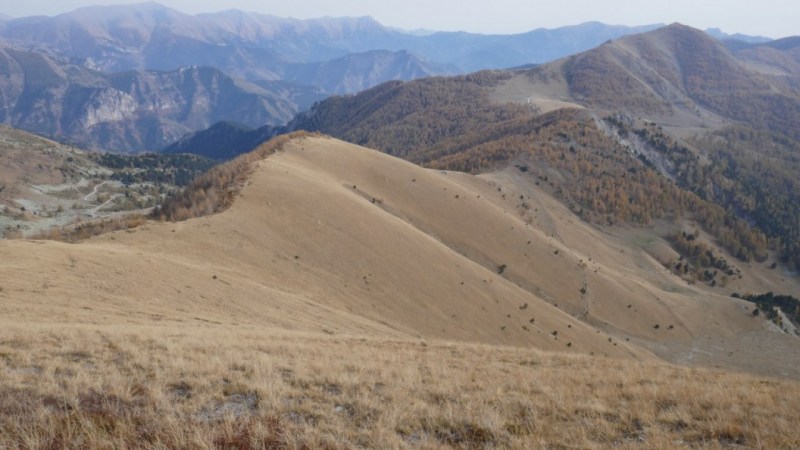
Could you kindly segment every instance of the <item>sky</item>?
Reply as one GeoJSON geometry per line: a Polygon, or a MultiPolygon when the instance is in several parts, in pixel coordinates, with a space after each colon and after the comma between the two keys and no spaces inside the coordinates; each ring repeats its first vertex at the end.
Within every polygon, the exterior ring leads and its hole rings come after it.
{"type": "MultiPolygon", "coordinates": [[[[795,0],[554,0],[406,0],[400,1],[370,0],[160,0],[159,3],[189,14],[235,9],[303,19],[330,16],[372,16],[384,25],[411,30],[419,29],[506,34],[523,32],[542,27],[551,28],[591,21],[600,21],[608,24],[633,25],[680,22],[700,29],[719,28],[728,33],[741,33],[776,38],[800,34],[800,4],[795,0]]],[[[0,0],[0,14],[16,17],[41,14],[55,15],[84,6],[137,3],[134,0],[0,0]]]]}

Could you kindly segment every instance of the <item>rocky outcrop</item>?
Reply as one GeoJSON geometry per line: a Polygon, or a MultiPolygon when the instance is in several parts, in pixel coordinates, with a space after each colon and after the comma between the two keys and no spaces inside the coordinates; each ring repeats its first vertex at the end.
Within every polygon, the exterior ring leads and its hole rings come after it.
{"type": "Polygon", "coordinates": [[[203,129],[221,120],[232,120],[253,127],[284,124],[300,109],[283,91],[276,93],[262,87],[233,78],[216,69],[193,66],[165,72],[155,71],[130,71],[108,75],[31,51],[0,46],[0,122],[87,148],[128,152],[158,149],[188,133],[203,129]]]}

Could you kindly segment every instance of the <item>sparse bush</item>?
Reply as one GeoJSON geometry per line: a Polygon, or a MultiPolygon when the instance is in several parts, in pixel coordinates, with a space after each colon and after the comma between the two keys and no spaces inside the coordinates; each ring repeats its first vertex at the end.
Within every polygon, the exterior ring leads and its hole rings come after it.
{"type": "Polygon", "coordinates": [[[794,297],[789,295],[777,295],[769,291],[768,293],[759,295],[747,295],[742,298],[753,303],[758,307],[753,310],[753,315],[756,316],[762,311],[768,319],[779,322],[780,318],[778,314],[778,310],[782,311],[791,322],[796,326],[800,326],[800,299],[794,297]]]}

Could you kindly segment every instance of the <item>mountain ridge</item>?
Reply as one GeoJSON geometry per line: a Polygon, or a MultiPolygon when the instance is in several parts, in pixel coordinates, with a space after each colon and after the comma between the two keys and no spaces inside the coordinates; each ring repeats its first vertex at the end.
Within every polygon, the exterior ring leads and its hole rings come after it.
{"type": "MultiPolygon", "coordinates": [[[[46,17],[12,20],[0,34],[9,39],[46,44],[69,56],[93,59],[105,72],[133,69],[173,69],[180,65],[205,64],[209,62],[185,60],[186,55],[204,56],[221,52],[216,44],[243,45],[249,52],[258,51],[247,61],[261,63],[263,73],[250,71],[250,75],[268,79],[270,64],[319,62],[343,57],[349,54],[380,50],[398,51],[407,50],[429,61],[458,67],[463,72],[543,62],[588,48],[621,35],[652,29],[658,25],[635,27],[612,26],[594,22],[551,29],[541,28],[513,35],[484,35],[461,32],[439,32],[423,35],[408,34],[382,25],[370,17],[352,18],[286,19],[268,15],[233,10],[192,16],[154,3],[135,5],[129,10],[124,7],[98,7],[70,12],[52,18],[46,17]],[[152,50],[173,48],[166,53],[180,59],[174,61],[148,49],[147,40],[153,41],[152,50]],[[87,46],[78,41],[70,42],[70,34],[95,42],[87,46]],[[137,22],[128,12],[142,9],[141,18],[137,22]],[[153,23],[156,15],[166,22],[158,30],[153,23]],[[155,45],[155,38],[165,39],[164,44],[155,45]],[[100,41],[90,39],[93,34],[104,37],[100,41]]],[[[232,65],[214,64],[219,68],[238,76],[232,65]]]]}
{"type": "MultiPolygon", "coordinates": [[[[69,84],[58,89],[70,93],[61,109],[73,115],[89,106],[92,112],[83,125],[104,127],[95,133],[105,137],[89,136],[69,118],[62,120],[49,104],[60,101],[56,92],[49,93],[54,97],[42,102],[33,90],[31,100],[14,94],[15,87],[9,87],[12,99],[20,98],[23,108],[36,119],[2,119],[14,126],[94,148],[126,151],[159,148],[224,119],[255,127],[283,125],[296,114],[327,95],[353,93],[391,79],[407,80],[438,75],[449,75],[468,70],[536,64],[633,33],[654,29],[653,25],[638,27],[609,26],[595,21],[556,29],[538,29],[515,35],[483,35],[441,32],[423,36],[406,34],[386,27],[369,17],[297,20],[233,10],[191,16],[152,2],[130,6],[89,7],[52,17],[36,17],[11,20],[3,25],[0,35],[12,45],[42,54],[50,67],[63,66],[50,75],[63,78],[59,71],[70,73],[69,84]],[[226,112],[199,119],[196,111],[186,111],[168,118],[154,112],[141,113],[136,101],[125,97],[134,83],[126,82],[125,88],[113,87],[114,92],[91,93],[87,86],[108,84],[107,76],[118,81],[133,70],[139,73],[146,90],[153,91],[151,70],[173,72],[188,67],[213,67],[222,72],[218,77],[227,87],[225,93],[211,93],[209,85],[201,88],[219,101],[234,95],[254,106],[258,113],[220,105],[226,112]],[[252,86],[242,89],[244,83],[251,83],[265,90],[257,92],[258,99],[242,97],[259,90],[252,86]],[[95,104],[86,106],[87,94],[95,104]],[[101,70],[109,75],[96,76],[101,70]]],[[[171,98],[159,102],[185,103],[203,82],[190,85],[172,79],[163,83],[176,83],[171,98]],[[176,92],[177,86],[185,86],[186,92],[176,92]]],[[[162,106],[147,104],[142,108],[154,110],[162,106]]],[[[615,93],[612,98],[628,98],[615,93]]],[[[651,102],[646,107],[659,106],[651,102]]]]}
{"type": "Polygon", "coordinates": [[[798,267],[798,231],[778,205],[794,205],[793,144],[799,135],[791,124],[800,118],[800,97],[789,82],[750,69],[720,43],[699,31],[677,24],[644,34],[630,36],[604,44],[593,50],[527,70],[507,72],[488,72],[446,79],[434,78],[406,83],[388,83],[354,96],[329,98],[296,117],[288,128],[321,132],[405,158],[430,167],[475,172],[491,170],[521,154],[532,154],[540,165],[557,166],[565,183],[558,182],[565,202],[591,220],[612,223],[628,221],[647,225],[656,217],[681,216],[688,210],[739,259],[763,261],[770,256],[769,247],[789,268],[798,267]],[[759,189],[757,167],[746,145],[762,145],[742,139],[768,139],[776,149],[769,162],[772,177],[782,180],[769,190],[759,189]],[[740,135],[735,156],[703,141],[701,137],[737,127],[752,131],[729,131],[726,139],[740,135]],[[634,145],[634,135],[641,137],[645,145],[634,145]],[[773,138],[764,138],[757,130],[775,134],[773,138]],[[626,121],[634,127],[614,128],[626,121]],[[760,205],[770,205],[770,212],[762,211],[760,205]],[[663,198],[670,182],[670,197],[663,198]],[[625,194],[609,194],[620,188],[625,194]],[[560,147],[563,154],[553,160],[560,147]]]}

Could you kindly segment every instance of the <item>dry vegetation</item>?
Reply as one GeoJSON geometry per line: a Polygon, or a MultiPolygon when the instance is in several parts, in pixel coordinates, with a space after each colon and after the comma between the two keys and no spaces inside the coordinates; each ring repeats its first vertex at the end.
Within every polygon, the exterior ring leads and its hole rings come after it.
{"type": "MultiPolygon", "coordinates": [[[[673,342],[684,326],[693,336],[752,329],[760,322],[731,302],[718,302],[706,295],[680,303],[704,312],[672,316],[677,329],[653,330],[653,316],[661,319],[672,294],[660,290],[653,307],[646,291],[602,280],[596,273],[603,259],[623,260],[622,251],[602,251],[595,237],[558,222],[563,239],[592,252],[595,271],[584,275],[583,256],[523,225],[522,219],[507,213],[517,201],[511,190],[466,175],[427,170],[331,139],[305,139],[285,145],[282,152],[258,164],[250,178],[248,158],[258,159],[287,143],[289,136],[243,158],[186,192],[186,211],[203,211],[200,197],[226,198],[247,182],[236,203],[223,214],[179,224],[150,224],[133,233],[117,233],[74,246],[57,243],[5,242],[1,248],[6,257],[0,269],[0,448],[483,448],[730,447],[794,448],[800,446],[794,425],[800,421],[800,382],[656,364],[642,352],[630,353],[598,331],[513,286],[507,278],[524,272],[533,287],[559,301],[572,299],[597,294],[591,313],[610,326],[623,322],[625,333],[673,342]],[[551,332],[543,339],[533,334],[533,319],[514,331],[504,325],[535,313],[535,326],[551,332]],[[533,260],[553,259],[532,269],[519,254],[524,235],[533,260]],[[586,351],[583,355],[545,353],[522,346],[550,345],[566,351],[586,351]],[[468,253],[489,255],[491,271],[464,258],[468,253]],[[461,245],[459,254],[444,247],[444,242],[468,242],[486,247],[461,245]],[[409,223],[437,232],[438,244],[409,223]],[[488,229],[508,239],[480,241],[488,229]],[[600,358],[604,348],[631,359],[600,358]],[[635,313],[635,319],[616,313],[613,304],[635,313]],[[466,343],[519,343],[517,348],[466,343]],[[480,216],[470,226],[464,214],[480,216]]],[[[601,273],[638,283],[641,275],[603,263],[601,273]]],[[[525,198],[543,208],[550,199],[525,198]]]]}
{"type": "MultiPolygon", "coordinates": [[[[252,164],[279,150],[284,144],[295,138],[313,134],[305,132],[296,132],[274,138],[251,152],[240,156],[233,160],[215,167],[196,178],[177,194],[166,199],[163,205],[155,208],[148,216],[138,213],[126,214],[115,218],[80,222],[62,227],[55,227],[28,237],[34,239],[47,239],[75,243],[95,236],[114,231],[132,229],[144,224],[148,219],[179,221],[211,214],[225,210],[232,204],[236,195],[245,183],[252,170],[252,164]]],[[[23,233],[7,233],[6,238],[25,238],[23,233]]]]}
{"type": "Polygon", "coordinates": [[[263,144],[252,151],[225,163],[214,167],[204,174],[195,179],[180,193],[167,199],[164,204],[154,210],[149,217],[154,219],[172,221],[179,221],[211,214],[225,210],[232,204],[235,197],[245,183],[252,170],[252,164],[281,149],[282,146],[296,138],[315,135],[311,133],[300,131],[276,137],[263,144]]]}
{"type": "Polygon", "coordinates": [[[800,222],[796,221],[800,214],[800,179],[796,176],[800,171],[800,142],[772,132],[756,130],[742,126],[733,126],[689,140],[691,144],[708,152],[712,165],[706,176],[705,185],[713,185],[721,202],[730,205],[742,211],[768,235],[770,248],[778,249],[789,268],[800,269],[800,222]]]}
{"type": "MultiPolygon", "coordinates": [[[[85,240],[91,237],[114,231],[132,229],[144,224],[147,220],[145,216],[139,213],[133,213],[110,219],[94,220],[75,224],[64,227],[56,227],[29,237],[32,239],[46,239],[73,243],[85,240]]],[[[24,238],[22,234],[13,236],[13,238],[24,238]]]]}
{"type": "Polygon", "coordinates": [[[152,327],[103,328],[27,326],[4,323],[0,335],[0,448],[475,448],[498,447],[506,448],[705,447],[797,448],[800,443],[795,427],[800,421],[800,385],[796,382],[761,379],[719,372],[584,356],[548,354],[531,350],[438,342],[373,340],[350,337],[266,333],[256,329],[152,327]]]}
{"type": "Polygon", "coordinates": [[[553,191],[585,219],[602,224],[635,223],[649,225],[653,219],[694,219],[739,260],[763,262],[774,252],[790,268],[800,267],[796,214],[791,210],[794,175],[799,101],[796,91],[783,81],[748,70],[718,42],[698,30],[676,24],[650,33],[626,37],[564,60],[520,73],[485,72],[463,77],[425,79],[407,83],[388,83],[354,96],[335,97],[322,102],[294,121],[293,127],[319,131],[403,158],[427,167],[476,173],[491,171],[522,154],[528,154],[531,163],[546,170],[554,167],[568,182],[553,183],[553,191]],[[711,164],[659,131],[640,136],[654,146],[656,162],[635,153],[613,136],[603,136],[590,113],[561,110],[542,114],[533,106],[541,88],[549,99],[557,85],[563,84],[563,92],[551,97],[593,108],[598,117],[614,110],[688,127],[689,122],[704,128],[718,118],[744,122],[746,133],[740,128],[695,139],[699,153],[711,157],[711,164]],[[513,78],[528,78],[527,104],[494,104],[487,95],[488,87],[497,87],[513,78]],[[666,160],[674,171],[664,174],[658,160],[666,160]]]}
{"type": "Polygon", "coordinates": [[[648,225],[655,219],[674,219],[688,216],[697,221],[742,260],[761,259],[766,255],[767,239],[762,232],[735,215],[733,208],[727,209],[692,192],[693,185],[680,185],[664,176],[644,158],[638,156],[601,128],[591,114],[577,109],[562,109],[539,115],[520,105],[496,105],[489,100],[486,86],[493,86],[507,78],[509,74],[486,72],[466,77],[424,79],[406,83],[385,84],[354,96],[336,97],[320,103],[306,117],[300,116],[295,126],[315,130],[410,160],[425,167],[474,173],[489,172],[524,154],[532,164],[531,174],[550,186],[553,193],[587,221],[602,224],[634,223],[648,225]],[[559,182],[546,175],[554,168],[563,180],[559,182]]]}

